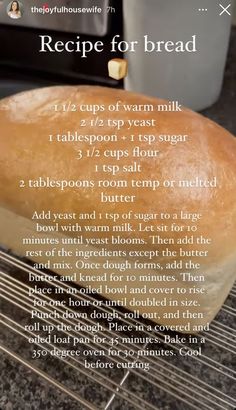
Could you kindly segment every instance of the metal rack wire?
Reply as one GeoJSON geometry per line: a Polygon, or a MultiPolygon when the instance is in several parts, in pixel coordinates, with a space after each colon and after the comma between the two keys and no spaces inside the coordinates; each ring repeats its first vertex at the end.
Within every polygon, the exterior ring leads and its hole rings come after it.
{"type": "MultiPolygon", "coordinates": [[[[234,389],[236,378],[236,371],[233,364],[236,352],[236,311],[234,304],[236,293],[236,285],[234,285],[221,311],[211,325],[210,331],[202,332],[199,337],[205,337],[206,342],[201,356],[179,357],[180,348],[192,352],[192,346],[188,345],[164,343],[164,332],[147,332],[147,322],[126,318],[123,309],[111,307],[101,302],[97,310],[102,313],[116,312],[119,323],[135,326],[139,323],[143,324],[142,330],[133,332],[132,336],[137,335],[144,343],[125,343],[121,333],[109,329],[106,321],[100,320],[100,327],[95,334],[105,341],[100,345],[93,337],[93,333],[87,330],[89,325],[93,325],[97,322],[89,317],[74,318],[75,310],[68,306],[52,306],[51,299],[59,296],[55,294],[49,296],[44,294],[30,296],[29,291],[32,286],[28,281],[28,275],[45,275],[44,286],[48,285],[52,288],[60,287],[66,292],[72,285],[65,282],[47,280],[48,274],[34,268],[29,264],[5,252],[0,251],[1,298],[4,302],[2,321],[6,335],[1,346],[1,350],[51,384],[77,402],[81,409],[99,409],[108,410],[118,408],[116,403],[123,402],[127,409],[147,410],[164,409],[167,402],[171,409],[228,410],[236,408],[236,395],[234,389]],[[112,371],[85,367],[83,356],[63,356],[63,346],[50,340],[45,343],[40,342],[40,332],[24,325],[32,323],[31,313],[32,309],[41,314],[48,313],[40,321],[53,327],[63,323],[65,329],[60,332],[66,337],[79,337],[73,327],[79,323],[85,327],[79,333],[80,337],[89,340],[89,344],[81,342],[79,348],[84,351],[87,346],[95,355],[94,359],[113,363],[112,371]],[[60,380],[51,372],[43,359],[32,360],[32,348],[40,348],[49,353],[53,350],[57,353],[53,359],[58,367],[68,368],[79,379],[84,378],[102,392],[106,402],[101,405],[82,394],[79,390],[71,389],[63,378],[60,380]],[[33,344],[25,343],[24,355],[18,345],[11,346],[9,335],[16,336],[17,340],[25,341],[32,337],[36,340],[33,344]],[[160,349],[174,349],[174,356],[170,358],[156,354],[150,356],[150,351],[158,353],[160,349]],[[137,391],[134,385],[148,386],[153,395],[137,391]],[[72,318],[61,318],[65,311],[71,313],[72,318]],[[117,363],[122,363],[123,367],[118,371],[116,367],[117,363]],[[149,371],[143,370],[142,363],[148,366],[149,371]],[[151,338],[155,339],[157,343],[150,343],[151,338]],[[61,316],[58,320],[55,311],[61,316]],[[115,354],[110,355],[111,347],[115,354]],[[37,298],[39,305],[33,303],[37,298]],[[102,354],[97,357],[97,351],[102,354]],[[144,353],[140,357],[140,351],[144,353]]],[[[73,294],[73,299],[93,304],[96,296],[78,293],[73,294]]]]}

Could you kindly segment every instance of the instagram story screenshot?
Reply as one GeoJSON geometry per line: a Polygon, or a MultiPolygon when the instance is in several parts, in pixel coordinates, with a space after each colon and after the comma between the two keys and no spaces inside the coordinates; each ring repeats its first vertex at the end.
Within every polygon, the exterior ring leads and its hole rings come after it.
{"type": "Polygon", "coordinates": [[[236,410],[236,110],[236,0],[0,0],[0,306],[1,320],[0,343],[0,410],[236,410]]]}

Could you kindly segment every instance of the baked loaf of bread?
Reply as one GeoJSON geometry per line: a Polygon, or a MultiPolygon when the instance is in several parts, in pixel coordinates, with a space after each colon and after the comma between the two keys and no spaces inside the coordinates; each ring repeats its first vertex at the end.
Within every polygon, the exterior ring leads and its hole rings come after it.
{"type": "MultiPolygon", "coordinates": [[[[83,243],[82,248],[104,249],[113,251],[118,249],[122,251],[118,258],[113,258],[133,265],[122,275],[131,274],[137,276],[134,282],[113,282],[107,277],[106,286],[121,288],[126,285],[122,296],[126,296],[128,309],[138,309],[143,314],[157,322],[175,326],[177,330],[189,331],[196,330],[195,324],[203,326],[213,319],[223,303],[235,279],[236,267],[236,141],[230,133],[211,121],[187,109],[180,112],[173,111],[148,110],[148,106],[156,107],[167,102],[120,90],[86,86],[62,86],[34,90],[16,95],[0,101],[0,121],[1,125],[0,148],[0,224],[0,242],[18,252],[24,252],[28,248],[22,245],[22,238],[29,236],[32,223],[32,235],[45,236],[44,232],[36,233],[32,216],[34,212],[77,213],[93,214],[93,222],[83,219],[72,220],[73,224],[101,226],[107,226],[107,231],[83,231],[84,238],[97,239],[89,244],[83,243]],[[88,141],[57,142],[54,136],[69,133],[76,135],[115,135],[116,140],[88,145],[88,141]],[[69,187],[51,186],[44,187],[29,186],[28,180],[35,181],[40,178],[46,181],[94,181],[94,186],[69,187]],[[131,211],[131,230],[126,228],[118,234],[124,239],[118,243],[110,239],[114,234],[114,225],[122,225],[125,221],[120,217],[131,211]],[[113,151],[132,152],[138,146],[139,151],[160,152],[151,158],[145,153],[138,157],[122,156],[118,161],[113,151]],[[187,226],[193,225],[189,219],[192,214],[201,214],[194,231],[187,232],[187,226]],[[162,140],[163,135],[187,136],[178,143],[162,140]],[[141,181],[160,181],[160,187],[138,186],[141,181]],[[84,155],[78,160],[78,155],[94,148],[99,151],[99,156],[84,155]],[[142,274],[157,276],[158,280],[141,282],[139,278],[142,274]],[[97,181],[112,180],[114,186],[98,188],[97,181]],[[162,304],[141,306],[147,298],[162,301],[162,304]],[[138,135],[154,135],[156,140],[149,144],[145,138],[138,139],[138,135]],[[131,183],[122,189],[117,187],[120,180],[126,180],[131,183]],[[134,261],[143,262],[144,269],[133,269],[134,261]],[[119,165],[119,172],[113,172],[104,166],[119,165]],[[161,220],[160,212],[171,214],[170,219],[161,220]],[[162,185],[165,180],[176,181],[172,187],[162,185]],[[172,223],[183,226],[180,232],[173,230],[172,223]],[[189,238],[188,243],[181,244],[184,231],[189,238]],[[189,293],[189,288],[199,289],[204,288],[204,292],[189,293]],[[119,110],[108,111],[108,106],[115,106],[119,101],[119,110]],[[101,202],[101,191],[111,200],[101,202]],[[186,289],[186,296],[178,293],[178,287],[186,289]],[[117,221],[108,216],[115,213],[121,218],[117,221]],[[118,129],[117,120],[124,120],[124,125],[118,129]],[[153,216],[153,220],[144,220],[144,214],[153,216]],[[142,293],[132,293],[134,288],[143,289],[142,293]],[[151,288],[162,289],[161,294],[157,291],[149,292],[151,288]],[[165,275],[171,276],[172,280],[160,279],[165,275]],[[171,305],[171,300],[179,301],[176,307],[171,305]],[[125,104],[133,108],[126,112],[125,104]],[[189,275],[183,281],[183,271],[189,275]],[[165,231],[161,232],[161,225],[166,226],[165,231]],[[181,186],[177,181],[186,181],[181,186]],[[180,255],[180,248],[186,252],[180,255]],[[137,303],[129,303],[136,298],[137,303]],[[186,301],[183,307],[180,300],[186,301]],[[191,260],[192,265],[185,265],[191,260]]],[[[120,300],[120,293],[104,294],[104,285],[101,292],[110,299],[120,300]]],[[[49,259],[45,256],[36,254],[32,258],[44,263],[49,259]]],[[[100,282],[93,279],[81,285],[97,287],[100,282]]],[[[52,237],[65,235],[61,231],[46,233],[52,237]]],[[[59,220],[59,228],[71,221],[59,220]]],[[[78,238],[79,232],[70,232],[66,234],[78,238]]],[[[37,220],[39,224],[44,225],[53,221],[37,220]]],[[[98,270],[84,272],[101,276],[98,270]]],[[[69,273],[62,269],[58,273],[69,273]]]]}

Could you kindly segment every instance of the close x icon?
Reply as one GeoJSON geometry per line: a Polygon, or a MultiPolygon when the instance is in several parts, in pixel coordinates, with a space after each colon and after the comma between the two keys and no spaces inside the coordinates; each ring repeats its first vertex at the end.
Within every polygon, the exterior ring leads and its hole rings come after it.
{"type": "Polygon", "coordinates": [[[219,4],[220,8],[220,13],[219,15],[221,16],[225,14],[229,15],[230,16],[231,16],[231,12],[230,11],[231,7],[231,3],[229,3],[229,4],[225,6],[221,4],[219,4]]]}

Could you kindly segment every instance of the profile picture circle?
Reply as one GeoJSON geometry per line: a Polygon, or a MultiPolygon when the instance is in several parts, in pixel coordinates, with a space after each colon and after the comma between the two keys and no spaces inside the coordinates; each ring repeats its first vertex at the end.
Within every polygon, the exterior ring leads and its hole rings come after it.
{"type": "Polygon", "coordinates": [[[10,2],[7,7],[7,13],[10,18],[14,19],[18,19],[22,17],[22,6],[21,2],[17,1],[18,0],[14,0],[10,2]]]}

